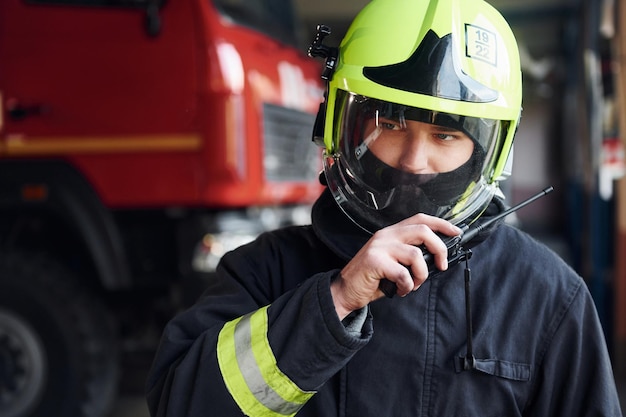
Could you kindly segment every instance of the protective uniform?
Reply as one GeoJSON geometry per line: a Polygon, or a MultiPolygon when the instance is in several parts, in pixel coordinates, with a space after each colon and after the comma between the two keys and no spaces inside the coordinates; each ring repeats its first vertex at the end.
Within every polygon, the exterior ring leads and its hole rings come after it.
{"type": "MultiPolygon", "coordinates": [[[[216,278],[198,304],[172,321],[165,330],[148,384],[148,403],[153,416],[224,417],[247,415],[258,417],[291,415],[304,416],[405,417],[428,416],[620,416],[621,412],[603,336],[591,297],[583,281],[557,255],[517,230],[505,224],[483,233],[470,258],[472,338],[476,369],[464,370],[468,339],[464,295],[464,263],[428,279],[414,294],[371,302],[366,318],[357,315],[341,323],[335,312],[328,286],[348,260],[370,236],[343,216],[327,192],[314,207],[313,226],[289,228],[270,233],[224,257],[216,278]]],[[[484,216],[502,209],[496,200],[484,216]]]]}
{"type": "Polygon", "coordinates": [[[516,42],[505,20],[483,0],[372,0],[356,18],[337,51],[314,41],[314,54],[325,56],[328,86],[314,135],[323,148],[327,189],[314,206],[312,226],[290,227],[261,235],[257,240],[224,256],[213,280],[197,304],[167,325],[147,385],[149,407],[153,416],[192,417],[223,416],[409,417],[426,416],[620,416],[621,412],[605,343],[594,305],[585,284],[558,256],[520,231],[502,223],[493,225],[464,246],[473,252],[469,260],[428,278],[417,291],[406,296],[378,299],[340,321],[329,288],[344,267],[376,231],[419,212],[437,216],[464,227],[503,211],[498,182],[508,175],[506,167],[521,110],[521,77],[516,42]],[[435,143],[470,144],[467,159],[450,171],[410,172],[385,161],[374,149],[391,149],[398,140],[409,140],[410,128],[417,124],[440,129],[427,137],[435,143]]]}

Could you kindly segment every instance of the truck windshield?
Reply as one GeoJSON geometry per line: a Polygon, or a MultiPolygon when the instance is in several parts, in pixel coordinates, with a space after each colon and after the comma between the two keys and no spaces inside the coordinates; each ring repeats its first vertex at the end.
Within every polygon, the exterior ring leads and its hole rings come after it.
{"type": "Polygon", "coordinates": [[[121,7],[145,8],[150,5],[154,5],[161,6],[167,0],[155,0],[157,1],[149,0],[24,0],[25,3],[40,4],[48,4],[53,5],[57,4],[62,5],[87,6],[121,7]]]}
{"type": "MultiPolygon", "coordinates": [[[[284,43],[297,46],[297,40],[295,24],[295,17],[292,0],[205,0],[213,3],[220,14],[235,23],[256,30],[284,43]]],[[[152,4],[161,6],[169,0],[23,0],[27,3],[38,4],[60,4],[80,6],[131,7],[136,8],[144,8],[152,4]]]]}
{"type": "Polygon", "coordinates": [[[222,15],[236,23],[261,32],[275,39],[288,44],[296,45],[297,39],[295,33],[295,21],[292,0],[213,0],[215,7],[219,10],[222,15]]]}

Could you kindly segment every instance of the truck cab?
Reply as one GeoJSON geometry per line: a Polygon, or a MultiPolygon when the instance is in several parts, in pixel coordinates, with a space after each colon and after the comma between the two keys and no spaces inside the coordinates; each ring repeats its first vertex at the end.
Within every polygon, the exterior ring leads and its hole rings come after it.
{"type": "Polygon", "coordinates": [[[0,359],[0,406],[10,417],[45,415],[104,416],[116,397],[123,358],[131,351],[154,349],[163,323],[198,297],[209,281],[221,254],[271,228],[308,221],[308,209],[321,190],[318,178],[320,163],[318,148],[311,142],[311,131],[322,94],[319,63],[307,57],[294,35],[296,22],[290,1],[234,0],[3,0],[0,4],[0,359]]]}

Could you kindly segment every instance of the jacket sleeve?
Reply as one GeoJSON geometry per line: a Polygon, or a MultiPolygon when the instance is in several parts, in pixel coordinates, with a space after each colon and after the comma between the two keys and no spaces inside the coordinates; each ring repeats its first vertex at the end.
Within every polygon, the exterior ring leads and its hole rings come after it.
{"type": "Polygon", "coordinates": [[[570,304],[563,308],[551,322],[551,328],[547,329],[546,343],[540,367],[537,371],[537,382],[535,386],[535,394],[524,414],[528,416],[569,416],[573,417],[592,416],[622,416],[611,365],[603,333],[592,298],[583,282],[572,296],[570,304]]]}
{"type": "Polygon", "coordinates": [[[341,322],[335,312],[330,293],[330,281],[338,272],[334,270],[311,273],[315,268],[294,264],[302,261],[295,257],[284,256],[271,242],[260,242],[225,256],[218,268],[217,276],[198,303],[172,320],[166,327],[147,382],[147,400],[151,416],[238,416],[245,415],[257,417],[295,415],[315,394],[317,389],[338,371],[368,341],[371,334],[371,318],[364,322],[361,334],[351,334],[341,322]],[[298,277],[299,273],[310,273],[308,277],[298,277]]]}

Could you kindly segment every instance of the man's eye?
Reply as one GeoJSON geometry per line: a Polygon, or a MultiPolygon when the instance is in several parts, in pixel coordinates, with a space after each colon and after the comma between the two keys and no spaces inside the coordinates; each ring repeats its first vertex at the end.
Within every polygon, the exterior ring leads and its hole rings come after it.
{"type": "Polygon", "coordinates": [[[383,128],[389,130],[399,130],[400,128],[399,124],[390,122],[381,122],[380,125],[383,128]]]}
{"type": "Polygon", "coordinates": [[[436,133],[435,136],[437,139],[444,140],[451,140],[455,138],[455,136],[450,134],[444,133],[436,133]]]}

